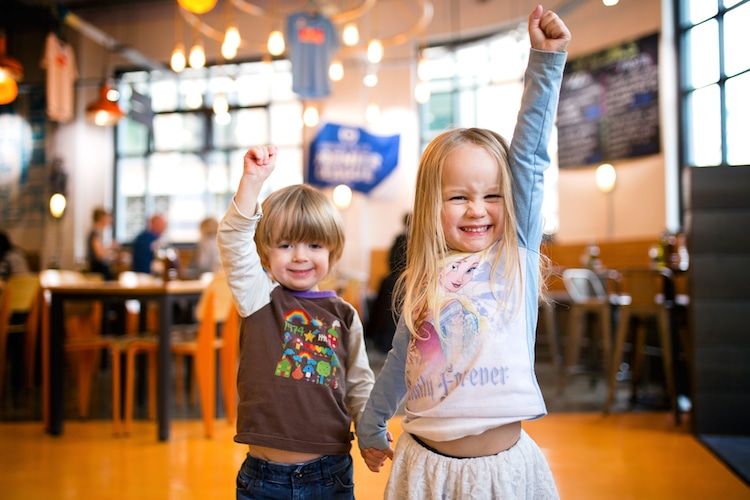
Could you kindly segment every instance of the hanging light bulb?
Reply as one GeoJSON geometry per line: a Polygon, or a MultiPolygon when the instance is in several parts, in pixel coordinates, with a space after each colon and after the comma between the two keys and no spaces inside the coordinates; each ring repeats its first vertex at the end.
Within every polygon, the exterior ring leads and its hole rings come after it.
{"type": "Polygon", "coordinates": [[[225,33],[224,42],[238,48],[241,43],[241,39],[239,31],[235,25],[229,25],[225,33]]]}
{"type": "Polygon", "coordinates": [[[219,115],[227,113],[229,109],[229,106],[227,98],[225,94],[217,94],[214,99],[212,107],[213,112],[217,115],[219,115]]]}
{"type": "Polygon", "coordinates": [[[204,67],[206,61],[205,52],[201,41],[199,39],[193,46],[190,51],[188,60],[190,67],[195,68],[200,68],[204,67]]]}
{"type": "Polygon", "coordinates": [[[426,82],[419,81],[415,87],[414,95],[416,102],[423,104],[429,101],[431,94],[431,90],[429,84],[426,82]]]}
{"type": "Polygon", "coordinates": [[[185,49],[183,43],[178,43],[175,47],[172,53],[170,61],[170,66],[173,71],[177,73],[181,72],[185,69],[186,65],[185,49]]]}
{"type": "Polygon", "coordinates": [[[226,60],[231,60],[235,58],[237,54],[238,47],[229,43],[225,40],[221,46],[221,51],[222,57],[226,60]]]}
{"type": "Polygon", "coordinates": [[[355,23],[350,22],[345,25],[342,32],[342,40],[345,46],[356,46],[359,42],[359,32],[357,27],[355,23]]]}
{"type": "Polygon", "coordinates": [[[383,57],[384,49],[381,41],[377,39],[374,39],[369,42],[367,50],[367,57],[369,62],[375,64],[379,63],[383,57]]]}
{"type": "Polygon", "coordinates": [[[343,79],[344,75],[344,70],[343,65],[340,60],[333,60],[329,67],[329,71],[328,73],[331,80],[335,81],[339,81],[343,79]]]}
{"type": "Polygon", "coordinates": [[[216,6],[217,0],[177,0],[178,4],[183,8],[193,13],[198,14],[203,14],[210,11],[216,6]]]}
{"type": "Polygon", "coordinates": [[[304,125],[311,128],[317,126],[319,122],[319,112],[315,106],[310,105],[305,108],[303,115],[303,121],[304,125]]]}
{"type": "Polygon", "coordinates": [[[278,56],[284,53],[285,49],[285,41],[282,33],[278,30],[273,30],[269,35],[267,46],[269,53],[274,56],[278,56]]]}
{"type": "Polygon", "coordinates": [[[371,88],[376,86],[378,83],[378,77],[376,73],[371,71],[367,73],[363,79],[363,84],[367,87],[371,88]]]}

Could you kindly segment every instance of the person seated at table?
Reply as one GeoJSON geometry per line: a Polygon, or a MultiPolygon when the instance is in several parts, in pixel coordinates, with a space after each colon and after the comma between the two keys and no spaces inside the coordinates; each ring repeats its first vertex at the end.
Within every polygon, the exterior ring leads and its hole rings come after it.
{"type": "Polygon", "coordinates": [[[0,281],[4,281],[14,274],[29,272],[29,267],[23,253],[14,245],[6,232],[0,230],[0,281]]]}
{"type": "Polygon", "coordinates": [[[355,309],[332,291],[320,291],[318,285],[341,256],[345,238],[341,217],[326,196],[308,185],[292,185],[274,192],[263,202],[262,210],[257,206],[258,196],[265,181],[274,169],[277,151],[272,145],[250,148],[244,156],[244,170],[236,193],[220,225],[218,239],[222,263],[242,321],[238,383],[239,404],[235,441],[250,445],[248,454],[237,476],[236,498],[287,498],[294,492],[305,498],[353,498],[353,470],[351,454],[351,423],[359,421],[374,381],[365,350],[361,322],[355,309]]]}
{"type": "Polygon", "coordinates": [[[165,218],[162,214],[155,214],[150,217],[147,228],[137,235],[132,244],[132,271],[147,274],[151,273],[151,267],[155,253],[161,243],[161,238],[167,227],[167,222],[165,218]]]}
{"type": "Polygon", "coordinates": [[[104,280],[110,280],[114,278],[111,268],[112,252],[116,249],[116,245],[105,245],[105,231],[111,226],[112,218],[110,213],[102,207],[96,207],[92,214],[92,218],[93,226],[87,237],[87,260],[88,270],[93,273],[101,274],[104,280]]]}
{"type": "Polygon", "coordinates": [[[212,217],[207,217],[200,222],[200,238],[197,244],[193,258],[191,267],[194,274],[199,276],[203,273],[210,272],[214,273],[220,270],[221,265],[218,248],[216,241],[216,237],[218,229],[218,223],[216,219],[212,217]]]}

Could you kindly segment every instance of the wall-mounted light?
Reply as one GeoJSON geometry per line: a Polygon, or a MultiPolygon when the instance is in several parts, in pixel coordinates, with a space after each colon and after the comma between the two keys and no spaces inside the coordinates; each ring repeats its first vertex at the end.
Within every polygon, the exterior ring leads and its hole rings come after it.
{"type": "Polygon", "coordinates": [[[50,197],[49,202],[49,210],[51,215],[56,219],[61,218],[64,214],[67,205],[67,201],[64,195],[60,193],[55,193],[50,197]]]}
{"type": "Polygon", "coordinates": [[[614,166],[608,163],[604,163],[597,167],[595,175],[596,185],[599,190],[604,193],[609,193],[614,189],[616,182],[617,175],[614,166]]]}
{"type": "Polygon", "coordinates": [[[335,187],[333,191],[332,196],[333,202],[335,206],[341,209],[344,209],[350,206],[352,199],[353,194],[351,189],[347,185],[341,184],[335,187]]]}
{"type": "Polygon", "coordinates": [[[619,2],[619,0],[602,0],[603,5],[608,7],[617,5],[619,2]]]}

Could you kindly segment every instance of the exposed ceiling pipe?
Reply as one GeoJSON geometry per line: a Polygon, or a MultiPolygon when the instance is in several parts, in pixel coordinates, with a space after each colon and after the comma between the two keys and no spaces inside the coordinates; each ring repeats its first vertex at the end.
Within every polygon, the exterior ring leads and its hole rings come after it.
{"type": "Polygon", "coordinates": [[[109,51],[115,53],[128,60],[140,67],[151,70],[167,70],[166,65],[150,58],[133,48],[125,45],[111,36],[81,18],[77,15],[65,9],[61,8],[59,12],[59,17],[65,25],[69,26],[93,41],[104,47],[109,51]]]}

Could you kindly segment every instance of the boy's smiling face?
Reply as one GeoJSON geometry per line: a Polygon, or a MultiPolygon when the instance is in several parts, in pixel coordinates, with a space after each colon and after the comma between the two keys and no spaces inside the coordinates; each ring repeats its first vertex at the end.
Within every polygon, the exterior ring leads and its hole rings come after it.
{"type": "Polygon", "coordinates": [[[271,274],[276,281],[287,288],[297,291],[317,290],[318,283],[328,274],[329,266],[329,249],[319,243],[305,242],[295,242],[281,241],[271,246],[268,256],[268,260],[271,274]]]}
{"type": "Polygon", "coordinates": [[[505,208],[501,189],[499,167],[491,155],[481,147],[470,143],[460,145],[450,153],[446,159],[442,174],[442,200],[441,222],[447,245],[450,249],[463,252],[476,252],[484,250],[500,239],[503,233],[505,218],[505,208]]]}

